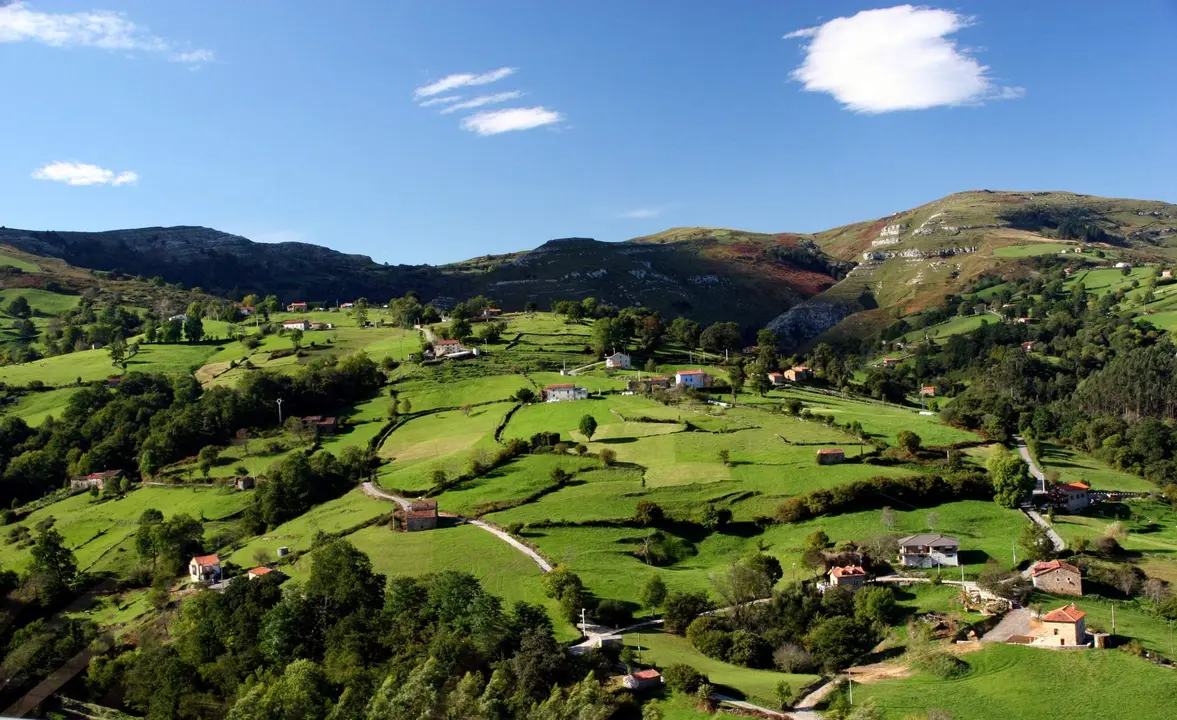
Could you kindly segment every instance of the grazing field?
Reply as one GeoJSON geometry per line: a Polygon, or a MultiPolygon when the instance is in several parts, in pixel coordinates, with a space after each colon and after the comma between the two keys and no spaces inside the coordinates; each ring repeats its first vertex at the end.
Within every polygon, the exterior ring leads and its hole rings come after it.
{"type": "Polygon", "coordinates": [[[903,341],[909,343],[921,341],[926,337],[930,337],[941,340],[954,335],[967,333],[977,329],[988,323],[995,323],[1000,321],[995,315],[981,314],[953,318],[938,324],[912,331],[903,336],[903,341]]]}
{"type": "MultiPolygon", "coordinates": [[[[38,523],[48,523],[62,535],[66,545],[74,551],[80,569],[86,569],[99,562],[107,552],[114,551],[135,532],[138,519],[144,510],[155,507],[169,517],[184,512],[198,519],[215,520],[231,516],[241,511],[249,500],[249,494],[228,489],[198,488],[175,489],[154,487],[143,487],[115,500],[96,500],[87,493],[82,493],[38,509],[19,521],[19,525],[30,529],[35,534],[38,523]]],[[[8,525],[3,532],[5,541],[0,547],[0,568],[22,570],[29,560],[29,550],[7,541],[15,525],[8,525]]]]}
{"type": "Polygon", "coordinates": [[[706,675],[718,692],[744,697],[750,701],[768,707],[775,707],[774,692],[776,685],[783,680],[788,682],[796,692],[817,681],[819,676],[804,674],[787,674],[773,671],[752,669],[734,665],[710,658],[696,651],[686,639],[658,630],[647,632],[625,634],[625,644],[637,648],[640,643],[642,662],[655,665],[663,669],[672,664],[685,664],[693,667],[706,675]]]}
{"type": "Polygon", "coordinates": [[[409,399],[413,413],[442,408],[458,408],[462,406],[508,400],[522,388],[533,388],[527,378],[521,375],[493,375],[461,379],[445,377],[448,366],[431,368],[433,377],[419,380],[412,379],[397,384],[398,399],[409,399]]]}
{"type": "Polygon", "coordinates": [[[29,426],[38,426],[50,416],[59,417],[68,405],[69,398],[76,392],[77,388],[64,388],[40,392],[29,392],[22,395],[16,403],[0,407],[0,416],[9,415],[22,418],[29,426]]]}
{"type": "MultiPolygon", "coordinates": [[[[596,459],[548,454],[538,454],[519,457],[481,477],[472,479],[445,491],[438,498],[441,507],[446,511],[464,514],[478,515],[488,511],[487,504],[517,502],[538,492],[557,488],[550,475],[557,467],[574,476],[575,488],[593,474],[582,472],[598,465],[596,459]]],[[[500,513],[490,519],[500,524],[500,513]]],[[[540,507],[535,502],[521,507],[540,507]]],[[[559,490],[547,497],[558,495],[564,490],[559,490]]],[[[544,502],[542,507],[547,508],[551,504],[544,502]]]]}
{"type": "Polygon", "coordinates": [[[461,474],[466,468],[474,452],[480,450],[490,453],[499,449],[493,438],[495,429],[513,406],[510,402],[471,408],[469,416],[459,410],[446,411],[424,415],[410,419],[388,435],[379,450],[380,457],[392,460],[379,470],[379,482],[386,487],[408,489],[425,489],[434,485],[431,476],[435,470],[441,470],[451,477],[461,474]]]}
{"type": "Polygon", "coordinates": [[[995,644],[961,657],[972,667],[969,673],[959,679],[945,680],[922,673],[906,678],[855,685],[855,701],[873,700],[884,718],[897,720],[922,715],[933,709],[949,712],[954,720],[990,720],[994,718],[1047,718],[1064,716],[1071,720],[1105,720],[1110,717],[1141,718],[1170,717],[1173,671],[1117,651],[1091,651],[1059,652],[1033,648],[995,644]]]}
{"type": "MultiPolygon", "coordinates": [[[[6,309],[9,303],[17,297],[22,296],[27,300],[35,316],[55,316],[78,307],[82,296],[56,293],[34,288],[11,288],[0,290],[0,310],[6,309]]],[[[0,265],[5,265],[4,259],[0,255],[0,265]]]]}
{"type": "Polygon", "coordinates": [[[1092,596],[1077,599],[1069,596],[1057,596],[1035,592],[1031,598],[1031,602],[1048,610],[1074,602],[1078,608],[1087,614],[1086,623],[1089,632],[1112,632],[1112,608],[1115,607],[1115,633],[1116,637],[1138,640],[1144,647],[1174,658],[1177,647],[1170,623],[1163,618],[1145,608],[1143,601],[1114,601],[1092,596]]]}
{"type": "Polygon", "coordinates": [[[1053,242],[1045,243],[1031,243],[1006,246],[994,249],[992,253],[995,257],[1012,258],[1022,258],[1046,255],[1058,254],[1062,251],[1068,251],[1075,246],[1071,243],[1053,242]]]}
{"type": "Polygon", "coordinates": [[[1126,275],[1121,269],[1101,268],[1077,272],[1070,277],[1064,285],[1068,289],[1078,284],[1083,284],[1087,291],[1097,296],[1101,296],[1121,288],[1128,290],[1134,280],[1142,284],[1152,277],[1155,271],[1155,266],[1140,266],[1132,268],[1126,275]]]}
{"type": "Polygon", "coordinates": [[[1060,482],[1083,482],[1098,490],[1116,490],[1128,492],[1149,492],[1158,490],[1157,485],[1138,476],[1116,470],[1087,455],[1056,445],[1044,443],[1041,449],[1041,466],[1044,471],[1054,470],[1058,472],[1060,482]]]}
{"type": "Polygon", "coordinates": [[[39,381],[50,387],[58,387],[74,383],[79,379],[84,382],[104,379],[112,375],[122,375],[121,369],[112,365],[109,354],[102,349],[81,351],[16,365],[0,366],[0,381],[7,384],[25,386],[34,381],[39,381]]]}
{"type": "Polygon", "coordinates": [[[334,534],[354,528],[379,516],[393,511],[394,505],[387,501],[372,498],[364,494],[360,488],[356,488],[339,498],[320,504],[306,513],[271,530],[263,535],[254,538],[228,556],[229,560],[243,567],[251,567],[258,564],[255,556],[259,550],[266,552],[272,558],[277,558],[277,548],[284,546],[294,551],[304,551],[309,549],[316,534],[320,532],[334,534]]]}
{"type": "Polygon", "coordinates": [[[1163,554],[1177,561],[1177,512],[1168,503],[1155,500],[1134,499],[1118,503],[1101,503],[1088,508],[1078,515],[1056,515],[1055,528],[1066,541],[1082,539],[1093,541],[1107,534],[1114,526],[1122,532],[1120,543],[1125,549],[1143,553],[1163,554]]]}
{"type": "Polygon", "coordinates": [[[40,273],[41,267],[32,262],[26,261],[0,252],[0,267],[4,266],[15,267],[26,273],[40,273]]]}

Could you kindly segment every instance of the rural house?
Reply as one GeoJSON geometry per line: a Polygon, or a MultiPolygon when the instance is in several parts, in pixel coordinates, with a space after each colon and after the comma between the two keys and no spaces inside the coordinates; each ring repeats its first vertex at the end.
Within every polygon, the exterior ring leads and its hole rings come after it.
{"type": "Polygon", "coordinates": [[[918,534],[902,538],[898,542],[899,546],[900,560],[905,567],[914,567],[931,568],[941,566],[959,566],[958,552],[959,546],[959,540],[953,537],[936,534],[918,534]]]}
{"type": "Polygon", "coordinates": [[[404,515],[405,519],[405,530],[411,532],[436,529],[438,522],[438,508],[436,500],[419,499],[410,503],[404,515]]]}
{"type": "Polygon", "coordinates": [[[71,488],[78,488],[82,489],[97,488],[100,492],[106,488],[107,483],[117,481],[123,474],[121,470],[109,470],[103,472],[93,473],[70,481],[71,488]]]}
{"type": "Polygon", "coordinates": [[[340,308],[345,310],[354,308],[354,302],[345,302],[340,304],[340,308]]]}
{"type": "Polygon", "coordinates": [[[775,371],[767,373],[767,378],[772,386],[777,386],[785,384],[785,374],[775,371]]]}
{"type": "Polygon", "coordinates": [[[619,352],[615,352],[605,358],[606,367],[612,369],[629,369],[631,366],[631,357],[627,354],[619,352]]]}
{"type": "Polygon", "coordinates": [[[813,373],[810,368],[804,365],[797,365],[786,370],[782,373],[787,380],[795,383],[808,381],[813,378],[813,373]]]}
{"type": "Polygon", "coordinates": [[[502,312],[500,308],[488,307],[483,312],[480,317],[484,320],[489,320],[494,319],[500,316],[502,312]]]}
{"type": "Polygon", "coordinates": [[[1161,279],[1171,279],[1173,276],[1173,271],[1170,269],[1166,269],[1161,271],[1161,279]]]}
{"type": "Polygon", "coordinates": [[[300,419],[305,431],[316,430],[321,434],[335,434],[338,430],[338,419],[334,417],[317,416],[305,416],[300,419]]]}
{"type": "Polygon", "coordinates": [[[1065,646],[1077,646],[1086,644],[1085,613],[1080,610],[1073,603],[1047,613],[1041,617],[1042,633],[1036,640],[1037,644],[1065,646]]]}
{"type": "Polygon", "coordinates": [[[247,572],[248,579],[252,580],[260,578],[275,572],[273,569],[264,566],[260,566],[252,569],[247,572]]]}
{"type": "Polygon", "coordinates": [[[543,392],[543,398],[545,402],[559,402],[588,399],[588,389],[571,384],[554,384],[546,386],[543,392]]]}
{"type": "Polygon", "coordinates": [[[922,386],[920,392],[920,397],[927,397],[932,398],[936,397],[936,386],[922,386]]]}
{"type": "Polygon", "coordinates": [[[255,486],[255,479],[250,476],[239,476],[234,478],[233,484],[236,489],[243,490],[253,489],[255,486]]]}
{"type": "Polygon", "coordinates": [[[1078,567],[1059,560],[1035,563],[1031,568],[1030,574],[1033,587],[1044,592],[1063,595],[1082,596],[1081,574],[1078,567]]]}
{"type": "Polygon", "coordinates": [[[845,451],[841,448],[823,448],[817,451],[817,463],[821,465],[826,465],[839,464],[845,461],[845,451]]]}
{"type": "Polygon", "coordinates": [[[851,565],[847,566],[838,566],[831,568],[828,572],[829,586],[844,586],[848,587],[852,590],[856,590],[865,584],[867,577],[865,569],[860,566],[851,565]]]}
{"type": "Polygon", "coordinates": [[[644,690],[657,688],[663,684],[663,678],[659,671],[654,669],[645,669],[626,675],[623,679],[622,683],[625,688],[632,690],[644,690]]]}
{"type": "Polygon", "coordinates": [[[449,340],[441,339],[434,342],[434,355],[438,357],[456,354],[465,351],[459,340],[449,340]]]}
{"type": "Polygon", "coordinates": [[[295,312],[305,312],[308,308],[307,302],[294,302],[287,305],[287,311],[292,313],[295,312]]]}
{"type": "Polygon", "coordinates": [[[219,558],[215,553],[210,555],[196,556],[191,559],[189,566],[189,573],[191,582],[207,582],[211,583],[219,581],[221,577],[221,567],[219,558]]]}
{"type": "Polygon", "coordinates": [[[305,332],[311,330],[311,322],[305,318],[283,321],[282,327],[287,330],[299,330],[305,332]]]}
{"type": "Polygon", "coordinates": [[[891,368],[895,367],[899,364],[900,360],[899,358],[884,358],[882,362],[884,367],[891,368]]]}
{"type": "Polygon", "coordinates": [[[711,376],[699,369],[677,371],[675,375],[675,381],[676,385],[688,387],[705,387],[711,384],[711,376]]]}
{"type": "Polygon", "coordinates": [[[1091,501],[1089,492],[1090,488],[1087,484],[1079,482],[1072,482],[1053,486],[1050,491],[1052,501],[1055,505],[1073,513],[1081,510],[1089,506],[1091,501]]]}

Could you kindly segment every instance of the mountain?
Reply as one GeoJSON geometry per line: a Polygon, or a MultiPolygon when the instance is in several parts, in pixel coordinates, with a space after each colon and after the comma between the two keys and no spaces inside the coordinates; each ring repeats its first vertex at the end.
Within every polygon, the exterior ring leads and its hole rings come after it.
{"type": "Polygon", "coordinates": [[[305,300],[332,303],[362,296],[378,302],[414,289],[424,299],[445,302],[483,293],[510,311],[533,301],[545,308],[555,299],[592,297],[619,305],[642,304],[669,315],[689,315],[703,323],[734,319],[748,331],[769,324],[795,347],[818,337],[865,336],[900,316],[934,305],[982,275],[1005,272],[1026,264],[1025,259],[1079,242],[1138,259],[1177,259],[1177,206],[1155,201],[1104,198],[1065,192],[977,191],[961,192],[909,210],[813,234],[770,234],[706,227],[677,228],[620,243],[606,243],[584,238],[554,239],[531,251],[485,256],[442,266],[379,264],[370,258],[303,243],[264,244],[203,227],[148,228],[102,232],[29,231],[0,228],[0,244],[81,267],[163,280],[238,299],[246,293],[276,294],[282,301],[305,300]]]}

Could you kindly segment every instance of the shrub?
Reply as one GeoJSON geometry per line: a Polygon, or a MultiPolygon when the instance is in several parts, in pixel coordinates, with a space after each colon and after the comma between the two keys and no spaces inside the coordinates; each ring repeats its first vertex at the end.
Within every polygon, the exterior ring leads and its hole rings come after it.
{"type": "Polygon", "coordinates": [[[713,605],[704,592],[672,592],[666,599],[663,607],[664,625],[666,631],[679,635],[683,635],[692,621],[703,613],[713,609],[713,605]]]}
{"type": "Polygon", "coordinates": [[[708,682],[708,678],[693,667],[682,664],[674,664],[665,668],[662,672],[664,682],[673,692],[690,695],[696,693],[700,686],[708,682]]]}
{"type": "Polygon", "coordinates": [[[629,603],[620,600],[610,599],[604,599],[598,604],[596,613],[597,621],[604,626],[615,628],[621,628],[632,624],[633,616],[633,610],[629,603]]]}
{"type": "Polygon", "coordinates": [[[731,637],[731,645],[726,658],[727,662],[752,668],[762,668],[767,667],[771,664],[772,648],[768,641],[761,635],[747,630],[737,630],[731,637]]]}
{"type": "Polygon", "coordinates": [[[605,448],[599,451],[598,456],[602,465],[608,467],[613,465],[616,461],[616,452],[609,448],[605,448]]]}
{"type": "Polygon", "coordinates": [[[700,616],[691,622],[686,631],[686,637],[689,643],[697,650],[707,656],[724,662],[728,659],[733,640],[732,634],[728,629],[726,621],[722,618],[714,616],[700,616]]]}

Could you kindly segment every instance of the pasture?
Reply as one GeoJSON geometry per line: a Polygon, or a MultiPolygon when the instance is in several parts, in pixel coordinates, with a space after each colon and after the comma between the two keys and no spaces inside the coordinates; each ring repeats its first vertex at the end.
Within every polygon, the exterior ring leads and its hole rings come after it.
{"type": "Polygon", "coordinates": [[[1058,473],[1060,482],[1082,482],[1097,490],[1116,490],[1128,492],[1149,492],[1158,490],[1157,485],[1139,476],[1116,470],[1089,456],[1058,445],[1042,443],[1040,463],[1044,471],[1054,470],[1058,473]]]}
{"type": "Polygon", "coordinates": [[[9,415],[22,418],[27,424],[34,427],[38,426],[49,417],[60,417],[67,406],[69,399],[77,390],[76,388],[63,388],[39,392],[27,392],[20,396],[17,402],[0,408],[0,416],[9,415]]]}

